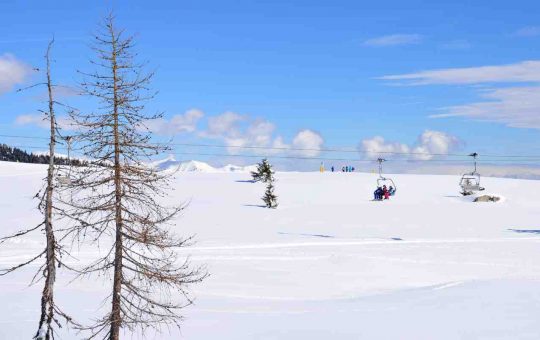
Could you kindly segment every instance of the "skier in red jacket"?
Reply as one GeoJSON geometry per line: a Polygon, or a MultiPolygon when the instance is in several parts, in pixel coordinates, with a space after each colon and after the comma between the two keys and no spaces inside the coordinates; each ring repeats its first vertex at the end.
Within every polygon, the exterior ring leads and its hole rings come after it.
{"type": "Polygon", "coordinates": [[[387,188],[386,185],[383,185],[383,191],[384,199],[386,199],[386,200],[390,198],[390,193],[387,188]]]}

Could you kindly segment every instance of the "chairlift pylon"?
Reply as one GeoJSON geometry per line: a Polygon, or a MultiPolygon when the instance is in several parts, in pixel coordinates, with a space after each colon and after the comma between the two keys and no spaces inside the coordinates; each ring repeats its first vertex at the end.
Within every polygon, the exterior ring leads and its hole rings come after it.
{"type": "Polygon", "coordinates": [[[68,174],[64,176],[63,176],[59,174],[57,178],[58,178],[58,181],[61,186],[69,186],[72,182],[71,177],[72,165],[70,153],[71,149],[71,145],[73,138],[73,136],[67,136],[65,137],[61,137],[66,141],[67,147],[67,156],[68,164],[68,174]]]}
{"type": "Polygon", "coordinates": [[[462,190],[461,193],[464,197],[465,196],[471,195],[479,191],[485,190],[485,188],[480,186],[481,175],[477,171],[477,160],[478,154],[475,152],[468,155],[473,158],[474,169],[472,172],[463,174],[460,181],[460,186],[462,190]]]}

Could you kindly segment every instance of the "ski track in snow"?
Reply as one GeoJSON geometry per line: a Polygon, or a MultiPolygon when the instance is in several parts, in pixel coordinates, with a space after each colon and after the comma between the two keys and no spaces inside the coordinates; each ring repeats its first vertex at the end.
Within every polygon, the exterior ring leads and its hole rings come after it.
{"type": "Polygon", "coordinates": [[[395,246],[426,244],[445,244],[468,243],[495,243],[518,242],[523,242],[527,241],[532,242],[540,242],[540,237],[527,237],[519,238],[515,237],[513,238],[481,239],[445,239],[435,240],[431,239],[427,240],[400,240],[399,242],[389,241],[368,240],[348,241],[309,242],[288,243],[256,244],[221,246],[190,247],[189,251],[232,250],[263,249],[294,248],[313,247],[342,247],[368,245],[390,245],[395,246]]]}

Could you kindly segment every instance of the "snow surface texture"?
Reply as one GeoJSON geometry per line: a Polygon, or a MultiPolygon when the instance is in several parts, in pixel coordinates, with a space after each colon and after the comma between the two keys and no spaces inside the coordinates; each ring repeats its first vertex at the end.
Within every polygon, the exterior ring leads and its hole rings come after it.
{"type": "MultiPolygon", "coordinates": [[[[540,290],[540,181],[484,178],[485,193],[506,198],[498,203],[472,203],[472,198],[459,196],[459,176],[392,175],[398,187],[397,196],[385,202],[371,202],[376,175],[357,173],[277,173],[276,191],[280,204],[277,210],[260,208],[264,184],[250,182],[248,173],[202,172],[178,172],[171,203],[190,201],[189,206],[177,221],[176,231],[183,235],[197,234],[198,243],[182,252],[191,255],[194,263],[206,264],[211,275],[204,283],[194,287],[195,305],[184,310],[185,321],[181,331],[165,329],[163,334],[134,335],[132,339],[265,339],[426,339],[540,339],[540,290]]],[[[32,198],[45,175],[45,166],[0,162],[0,213],[3,218],[1,233],[7,234],[36,223],[39,218],[32,198]]],[[[0,277],[0,339],[31,338],[38,323],[40,285],[28,287],[34,267],[6,277],[0,277]]],[[[70,283],[71,275],[59,269],[56,296],[65,309],[84,321],[97,315],[108,285],[98,278],[70,283]]],[[[4,267],[26,258],[43,244],[42,237],[37,236],[0,246],[0,266],[4,267]]],[[[82,247],[78,253],[80,265],[94,258],[98,249],[82,247]]],[[[62,330],[60,339],[81,339],[82,335],[62,330]]]]}

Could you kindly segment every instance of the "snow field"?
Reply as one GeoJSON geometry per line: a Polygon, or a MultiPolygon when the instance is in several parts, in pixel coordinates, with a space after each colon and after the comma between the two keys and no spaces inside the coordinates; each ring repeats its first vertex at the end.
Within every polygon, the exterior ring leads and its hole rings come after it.
{"type": "MultiPolygon", "coordinates": [[[[206,265],[211,275],[204,283],[192,288],[197,304],[184,310],[185,320],[182,332],[172,329],[159,335],[151,333],[133,338],[158,339],[325,339],[332,337],[338,339],[539,339],[540,327],[536,316],[540,311],[540,268],[539,181],[487,178],[482,180],[487,192],[506,198],[499,203],[476,203],[459,195],[459,176],[394,175],[399,193],[389,201],[371,202],[376,175],[359,173],[277,173],[276,191],[280,205],[276,210],[260,208],[264,185],[248,182],[250,174],[233,172],[179,172],[170,197],[170,204],[190,203],[173,228],[181,235],[196,234],[197,244],[182,251],[193,263],[206,265]]],[[[45,167],[0,162],[0,212],[4,218],[2,234],[7,234],[40,221],[32,197],[39,188],[45,167]]],[[[38,316],[40,284],[27,288],[34,267],[7,277],[0,277],[0,299],[5,307],[1,318],[0,339],[29,338],[34,334],[38,316]]],[[[67,308],[83,320],[97,316],[101,301],[106,296],[107,284],[101,277],[70,283],[71,275],[60,270],[56,295],[67,308]]],[[[43,240],[38,235],[20,242],[9,242],[0,247],[0,266],[6,266],[24,258],[42,246],[43,240]]],[[[72,250],[79,258],[79,264],[90,261],[100,250],[90,247],[72,250]]],[[[74,331],[62,335],[62,339],[81,339],[74,331]]]]}

